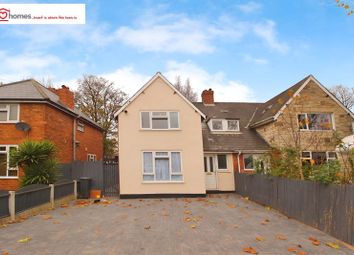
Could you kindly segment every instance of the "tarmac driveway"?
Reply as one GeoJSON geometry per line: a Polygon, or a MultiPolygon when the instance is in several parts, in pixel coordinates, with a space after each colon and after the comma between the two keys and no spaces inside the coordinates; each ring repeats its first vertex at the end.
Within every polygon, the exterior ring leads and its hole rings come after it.
{"type": "Polygon", "coordinates": [[[97,255],[104,254],[205,254],[251,254],[246,252],[258,252],[258,254],[287,255],[285,254],[311,255],[354,254],[352,250],[333,238],[320,231],[288,218],[275,211],[242,198],[235,194],[211,195],[206,198],[174,199],[155,199],[111,200],[105,203],[93,204],[85,202],[76,203],[26,219],[20,223],[0,227],[0,254],[20,255],[35,254],[93,254],[97,255]],[[329,247],[338,244],[340,248],[329,247]]]}

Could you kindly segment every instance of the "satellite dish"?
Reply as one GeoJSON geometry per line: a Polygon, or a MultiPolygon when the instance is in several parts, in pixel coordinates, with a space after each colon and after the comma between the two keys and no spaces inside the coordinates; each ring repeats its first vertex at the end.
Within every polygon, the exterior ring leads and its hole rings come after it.
{"type": "Polygon", "coordinates": [[[18,130],[27,132],[28,131],[31,129],[30,125],[24,122],[19,122],[15,124],[16,129],[18,130]]]}

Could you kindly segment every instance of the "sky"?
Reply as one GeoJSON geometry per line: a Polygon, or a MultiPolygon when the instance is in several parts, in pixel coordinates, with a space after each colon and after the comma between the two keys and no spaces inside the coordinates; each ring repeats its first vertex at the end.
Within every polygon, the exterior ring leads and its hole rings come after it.
{"type": "MultiPolygon", "coordinates": [[[[77,1],[55,1],[37,1],[37,3],[86,3],[86,25],[0,25],[0,82],[7,83],[33,77],[39,81],[51,81],[55,87],[65,84],[75,91],[79,79],[85,74],[98,75],[114,82],[116,86],[131,96],[159,70],[173,83],[179,74],[183,80],[189,78],[192,86],[199,95],[204,89],[213,88],[216,101],[265,101],[312,73],[324,86],[329,87],[340,84],[354,88],[354,15],[348,17],[344,10],[336,6],[335,0],[267,0],[263,1],[217,0],[131,1],[127,0],[77,1]]],[[[1,1],[5,3],[34,3],[34,1],[1,1]]]]}

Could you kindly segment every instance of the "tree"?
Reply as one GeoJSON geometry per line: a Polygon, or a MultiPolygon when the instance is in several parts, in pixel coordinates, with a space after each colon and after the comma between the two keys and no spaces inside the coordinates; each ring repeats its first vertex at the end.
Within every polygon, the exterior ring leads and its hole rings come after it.
{"type": "Polygon", "coordinates": [[[348,16],[353,15],[354,13],[353,5],[354,5],[353,1],[349,2],[351,1],[336,0],[337,6],[344,9],[346,12],[348,16]]]}
{"type": "Polygon", "coordinates": [[[345,106],[349,109],[353,108],[354,104],[354,90],[352,87],[351,89],[342,85],[339,85],[332,87],[330,90],[332,94],[334,94],[337,99],[342,102],[344,106],[345,106]]]}
{"type": "Polygon", "coordinates": [[[10,165],[15,166],[17,165],[24,168],[24,175],[21,180],[21,185],[26,186],[32,184],[49,184],[54,183],[57,179],[57,167],[58,169],[57,161],[55,156],[56,152],[56,148],[54,144],[49,141],[29,141],[31,140],[23,142],[19,147],[18,150],[14,150],[10,152],[10,165]]]}
{"type": "Polygon", "coordinates": [[[180,76],[177,76],[176,79],[176,83],[175,81],[174,87],[183,95],[189,100],[192,102],[196,102],[198,100],[198,96],[196,92],[194,92],[192,87],[191,86],[189,78],[187,78],[184,85],[183,86],[181,80],[180,76]]]}
{"type": "Polygon", "coordinates": [[[110,157],[114,156],[115,149],[117,142],[115,138],[117,131],[117,123],[114,117],[114,113],[118,111],[122,103],[126,100],[127,96],[121,89],[114,87],[114,83],[103,78],[92,75],[84,75],[83,78],[78,80],[78,88],[75,94],[75,104],[79,109],[102,127],[104,131],[104,155],[110,157]]]}

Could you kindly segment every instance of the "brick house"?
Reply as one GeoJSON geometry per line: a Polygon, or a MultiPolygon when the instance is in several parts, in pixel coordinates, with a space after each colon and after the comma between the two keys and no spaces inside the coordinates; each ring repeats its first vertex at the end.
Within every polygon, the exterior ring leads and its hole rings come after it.
{"type": "Polygon", "coordinates": [[[352,126],[354,115],[321,84],[311,75],[264,103],[246,103],[214,102],[214,92],[210,89],[202,92],[202,102],[195,102],[192,108],[189,103],[160,72],[153,77],[116,113],[119,125],[120,185],[126,195],[177,194],[203,194],[207,191],[235,191],[234,172],[254,172],[256,160],[269,151],[273,147],[291,146],[292,138],[296,133],[296,141],[302,151],[303,160],[313,160],[318,163],[336,158],[335,144],[331,141],[335,132],[342,138],[353,135],[352,126]],[[202,148],[199,147],[202,139],[202,148]]]}
{"type": "Polygon", "coordinates": [[[50,140],[56,144],[58,151],[58,161],[61,163],[67,163],[77,160],[85,161],[88,160],[101,160],[103,156],[103,139],[102,130],[100,126],[74,107],[74,93],[69,88],[63,85],[60,89],[48,88],[43,86],[35,80],[31,79],[3,85],[0,86],[0,190],[15,190],[18,186],[18,179],[22,173],[18,168],[12,168],[8,165],[9,151],[17,146],[27,139],[34,140],[50,140]],[[25,123],[30,127],[30,131],[22,131],[18,123],[25,123]]]}

